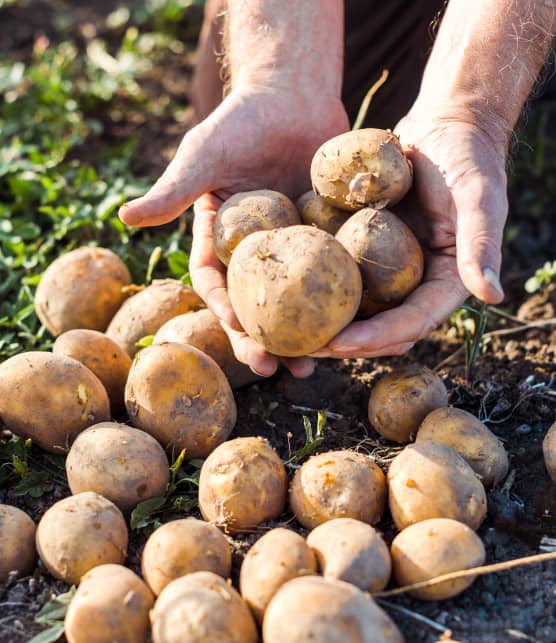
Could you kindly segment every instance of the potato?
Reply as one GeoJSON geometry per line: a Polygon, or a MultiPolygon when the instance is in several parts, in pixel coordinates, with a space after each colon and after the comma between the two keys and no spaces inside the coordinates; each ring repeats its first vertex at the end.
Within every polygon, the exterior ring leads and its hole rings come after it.
{"type": "Polygon", "coordinates": [[[325,578],[345,581],[370,592],[376,592],[382,590],[386,585],[390,577],[391,569],[390,553],[387,546],[379,533],[372,527],[366,523],[349,518],[338,518],[323,523],[310,532],[307,538],[307,544],[315,551],[321,572],[325,578]]]}
{"type": "Polygon", "coordinates": [[[422,440],[414,444],[407,446],[393,461],[388,472],[389,496],[389,505],[393,520],[400,531],[412,524],[431,518],[451,518],[464,523],[476,531],[485,518],[487,507],[485,489],[469,465],[449,446],[428,440],[422,440]]]}
{"type": "Polygon", "coordinates": [[[396,370],[382,377],[374,386],[371,392],[368,408],[369,419],[374,429],[387,439],[402,443],[410,441],[416,434],[420,424],[429,413],[438,408],[448,406],[448,394],[442,379],[425,366],[411,365],[396,370]]]}
{"type": "Polygon", "coordinates": [[[471,467],[480,478],[487,489],[496,485],[502,481],[508,472],[509,466],[507,453],[499,440],[486,426],[470,413],[454,407],[438,408],[428,414],[421,424],[417,434],[417,441],[424,440],[431,440],[445,444],[453,448],[471,467]]]}
{"type": "Polygon", "coordinates": [[[229,384],[223,372],[213,359],[192,346],[174,343],[146,347],[135,358],[127,381],[125,397],[128,414],[132,423],[157,439],[166,450],[172,449],[178,453],[185,448],[186,459],[206,457],[212,450],[229,436],[236,422],[236,404],[229,384]]]}
{"type": "Polygon", "coordinates": [[[211,642],[234,643],[256,643],[258,639],[256,626],[247,606],[233,587],[218,575],[206,571],[193,573],[175,580],[165,587],[151,612],[152,633],[153,643],[207,643],[211,642]]]}
{"type": "Polygon", "coordinates": [[[124,288],[132,282],[127,268],[117,255],[105,248],[81,247],[59,257],[46,269],[37,288],[34,301],[36,313],[42,323],[52,335],[56,336],[70,329],[81,328],[104,331],[112,318],[127,296],[124,288]]]}
{"type": "Polygon", "coordinates": [[[542,446],[545,466],[552,481],[556,483],[556,422],[554,422],[545,435],[542,446]]]}
{"type": "Polygon", "coordinates": [[[287,477],[285,468],[277,454],[266,439],[253,437],[245,437],[228,441],[216,448],[203,464],[200,474],[199,485],[199,507],[204,519],[217,525],[229,533],[236,533],[252,529],[261,523],[278,517],[284,509],[287,495],[287,477]]]}
{"type": "Polygon", "coordinates": [[[363,290],[358,316],[368,317],[377,312],[399,305],[421,283],[424,267],[424,257],[419,243],[409,227],[387,209],[378,210],[366,208],[352,215],[337,232],[336,239],[346,248],[357,263],[361,271],[363,290]]]}
{"type": "Polygon", "coordinates": [[[153,280],[152,284],[126,300],[113,317],[106,331],[107,336],[121,346],[132,358],[138,350],[137,342],[145,336],[154,335],[165,322],[178,315],[203,308],[204,304],[198,295],[189,287],[174,279],[153,280]]]}
{"type": "Polygon", "coordinates": [[[169,464],[165,452],[157,441],[149,434],[129,426],[112,422],[105,422],[94,425],[83,432],[77,437],[70,450],[66,462],[66,470],[69,486],[73,494],[89,491],[93,491],[114,503],[125,514],[129,514],[135,506],[146,499],[164,495],[169,479],[169,464]]]}
{"type": "Polygon", "coordinates": [[[268,230],[301,224],[300,216],[295,206],[287,196],[272,190],[256,190],[252,191],[237,193],[225,201],[217,212],[213,226],[213,242],[216,255],[224,265],[228,266],[233,252],[240,241],[253,232],[263,230],[268,230]]]}
{"type": "Polygon", "coordinates": [[[261,624],[265,610],[272,597],[284,583],[299,576],[317,574],[317,562],[314,554],[303,538],[298,534],[290,530],[282,528],[275,528],[265,534],[249,549],[242,563],[240,574],[240,593],[249,606],[257,621],[261,624]]]}
{"type": "MultiPolygon", "coordinates": [[[[394,575],[398,584],[403,586],[425,581],[449,573],[481,566],[485,560],[485,550],[482,542],[472,529],[460,522],[445,517],[425,520],[409,526],[397,535],[392,543],[391,551],[394,575]]],[[[439,583],[426,588],[412,590],[407,593],[417,598],[425,600],[442,600],[454,597],[464,591],[473,583],[475,576],[439,583]]]]}
{"type": "Polygon", "coordinates": [[[356,587],[345,582],[325,579],[315,576],[307,576],[290,580],[280,588],[268,606],[263,623],[263,639],[265,643],[306,643],[310,641],[318,643],[403,643],[404,639],[391,619],[373,600],[356,587]]]}
{"type": "Polygon", "coordinates": [[[68,608],[64,622],[65,635],[69,643],[104,643],[108,642],[129,643],[147,643],[150,639],[149,612],[154,602],[154,596],[144,582],[132,571],[124,566],[113,564],[104,564],[96,567],[85,574],[68,608]]]}
{"type": "Polygon", "coordinates": [[[0,584],[5,583],[13,571],[18,576],[24,576],[31,573],[35,566],[37,555],[35,545],[35,523],[25,512],[13,506],[5,504],[0,504],[0,584]]]}
{"type": "Polygon", "coordinates": [[[325,142],[316,152],[311,165],[311,178],[314,191],[324,198],[326,202],[342,210],[356,211],[366,206],[379,208],[393,205],[401,200],[412,186],[412,164],[405,156],[397,136],[390,131],[369,128],[344,133],[325,142]]]}
{"type": "Polygon", "coordinates": [[[316,194],[311,190],[302,195],[296,202],[296,205],[304,225],[312,225],[333,235],[334,235],[346,221],[349,216],[349,214],[329,204],[320,196],[316,194]]]}
{"type": "Polygon", "coordinates": [[[80,362],[96,375],[107,391],[113,416],[118,415],[125,411],[124,398],[125,385],[131,365],[131,358],[119,345],[102,333],[93,330],[83,329],[72,329],[59,336],[55,342],[52,350],[54,354],[64,355],[80,362]]]}
{"type": "Polygon", "coordinates": [[[27,352],[15,356],[0,364],[0,417],[4,426],[15,434],[28,438],[45,450],[55,453],[66,452],[71,443],[82,430],[96,423],[110,419],[110,406],[107,393],[100,381],[88,368],[71,358],[44,352],[27,352]]]}
{"type": "Polygon", "coordinates": [[[209,571],[225,578],[229,577],[232,565],[230,544],[220,530],[215,526],[194,518],[188,518],[169,522],[156,529],[147,540],[142,556],[142,575],[156,596],[172,581],[187,574],[200,571],[209,571]]]}
{"type": "Polygon", "coordinates": [[[313,456],[296,471],[290,490],[290,506],[297,519],[304,527],[313,528],[322,523],[337,518],[353,518],[373,525],[379,521],[385,508],[387,491],[385,477],[380,468],[368,457],[361,453],[346,451],[332,451],[313,456]]]}
{"type": "Polygon", "coordinates": [[[228,290],[232,305],[241,324],[249,335],[271,353],[287,357],[307,355],[323,347],[355,317],[361,298],[361,277],[356,263],[342,245],[326,232],[310,226],[293,226],[276,230],[256,232],[245,238],[237,247],[228,268],[228,290]]]}
{"type": "Polygon", "coordinates": [[[92,568],[102,564],[111,563],[122,564],[126,557],[128,541],[128,533],[125,521],[121,512],[113,503],[94,492],[84,492],[59,500],[47,510],[38,524],[36,535],[36,544],[39,555],[46,568],[54,577],[62,580],[69,584],[79,584],[81,577],[92,568]]]}

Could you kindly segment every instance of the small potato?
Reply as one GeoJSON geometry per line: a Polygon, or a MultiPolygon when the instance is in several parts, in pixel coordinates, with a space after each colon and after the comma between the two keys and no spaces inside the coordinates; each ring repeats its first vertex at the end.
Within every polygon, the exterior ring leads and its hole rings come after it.
{"type": "MultiPolygon", "coordinates": [[[[398,534],[392,543],[391,551],[394,575],[398,584],[403,586],[425,581],[449,573],[473,568],[482,565],[485,560],[485,550],[482,542],[473,530],[463,523],[451,519],[437,518],[422,521],[408,527],[398,534]]],[[[407,593],[417,598],[424,600],[444,600],[458,595],[473,583],[475,576],[472,576],[436,584],[426,588],[412,590],[407,593]]]]}
{"type": "Polygon", "coordinates": [[[200,571],[209,571],[225,578],[229,577],[232,565],[230,544],[220,530],[215,526],[194,518],[188,518],[169,522],[156,529],[147,540],[142,556],[142,575],[156,596],[172,581],[184,575],[200,571]]]}
{"type": "Polygon", "coordinates": [[[110,250],[103,248],[81,247],[57,258],[45,271],[37,288],[34,301],[36,313],[40,320],[52,335],[56,336],[70,329],[81,328],[104,331],[112,318],[127,296],[124,288],[132,282],[126,265],[110,250]]]}
{"type": "Polygon", "coordinates": [[[304,527],[313,528],[324,522],[337,518],[353,518],[373,525],[379,521],[385,508],[387,492],[385,477],[380,468],[368,457],[360,453],[347,451],[332,451],[313,456],[296,471],[290,490],[290,506],[297,519],[304,527]]]}
{"type": "Polygon", "coordinates": [[[110,405],[107,393],[99,379],[84,365],[71,358],[44,352],[27,352],[15,356],[0,364],[0,417],[4,426],[15,434],[31,439],[44,450],[55,453],[66,452],[77,435],[88,426],[110,419],[110,405]]]}
{"type": "Polygon", "coordinates": [[[412,185],[412,164],[406,157],[397,136],[388,130],[368,128],[344,133],[325,142],[316,152],[311,165],[311,178],[314,191],[332,205],[343,210],[356,211],[366,206],[380,208],[395,204],[403,198],[412,185]]]}
{"type": "Polygon", "coordinates": [[[401,530],[412,524],[431,518],[451,518],[464,523],[476,531],[486,516],[487,505],[484,487],[470,466],[449,446],[428,440],[422,440],[414,444],[407,446],[393,461],[388,472],[389,496],[389,506],[395,525],[401,530]]]}
{"type": "Polygon", "coordinates": [[[127,643],[147,643],[150,639],[149,612],[154,603],[154,597],[148,587],[133,571],[121,565],[113,564],[104,564],[96,567],[85,574],[68,608],[64,622],[65,635],[69,643],[104,643],[108,642],[127,643]]]}
{"type": "Polygon", "coordinates": [[[394,623],[389,617],[373,600],[353,585],[340,581],[330,580],[315,576],[307,576],[294,579],[283,585],[274,596],[267,609],[263,624],[263,639],[265,643],[305,643],[309,642],[322,643],[403,643],[404,639],[394,623]]]}
{"type": "Polygon", "coordinates": [[[312,225],[334,236],[340,228],[346,221],[349,216],[349,214],[329,204],[320,196],[316,194],[311,190],[302,195],[297,201],[296,205],[304,225],[312,225]]]}
{"type": "Polygon", "coordinates": [[[252,529],[261,523],[278,517],[285,508],[287,493],[287,477],[285,468],[277,454],[266,439],[252,437],[245,437],[228,441],[217,447],[205,461],[201,469],[199,483],[199,507],[204,519],[217,525],[229,533],[236,533],[252,529]]]}
{"type": "Polygon", "coordinates": [[[93,491],[114,503],[125,514],[129,514],[135,506],[144,500],[164,494],[169,480],[169,464],[165,452],[157,441],[149,434],[129,426],[112,422],[106,422],[95,425],[84,431],[77,437],[70,450],[66,462],[66,470],[69,486],[73,494],[89,491],[93,491]]]}
{"type": "Polygon", "coordinates": [[[185,448],[187,459],[206,457],[215,447],[227,439],[236,422],[236,404],[229,384],[223,372],[213,359],[192,346],[183,344],[170,343],[146,347],[135,358],[127,381],[125,397],[128,414],[132,423],[156,438],[166,450],[173,449],[178,453],[185,448]]]}
{"type": "Polygon", "coordinates": [[[545,466],[552,481],[556,483],[556,422],[554,422],[545,435],[542,446],[545,466]]]}
{"type": "Polygon", "coordinates": [[[508,456],[502,444],[492,432],[472,414],[460,409],[451,407],[437,409],[426,416],[417,433],[417,441],[424,440],[431,440],[445,444],[453,448],[471,467],[480,478],[484,485],[488,489],[498,484],[505,478],[509,468],[508,456]]]}
{"type": "Polygon", "coordinates": [[[412,440],[425,417],[434,410],[441,407],[446,407],[448,403],[448,394],[442,379],[429,369],[418,365],[411,365],[396,370],[382,377],[374,386],[371,392],[368,408],[369,419],[374,429],[387,439],[402,443],[412,440]]]}
{"type": "Polygon", "coordinates": [[[126,300],[113,317],[106,331],[106,335],[122,347],[132,358],[138,350],[137,342],[145,336],[154,335],[165,322],[178,315],[204,308],[204,304],[198,295],[189,287],[174,279],[153,280],[152,284],[126,300]]]}
{"type": "Polygon", "coordinates": [[[259,624],[262,623],[264,613],[268,604],[273,596],[284,583],[299,576],[317,574],[317,563],[313,552],[303,538],[298,534],[290,530],[282,528],[275,528],[265,534],[249,549],[242,563],[240,575],[240,591],[243,598],[247,603],[259,624]]]}
{"type": "Polygon", "coordinates": [[[35,545],[35,534],[36,530],[35,523],[25,512],[11,505],[0,504],[0,584],[5,583],[13,571],[18,576],[24,576],[31,573],[35,566],[37,555],[35,545]]]}
{"type": "Polygon", "coordinates": [[[321,572],[325,578],[346,581],[368,592],[376,592],[381,590],[387,585],[391,571],[391,563],[389,550],[382,537],[375,529],[366,523],[349,518],[339,518],[325,522],[314,529],[307,537],[307,544],[315,551],[321,572]]]}
{"type": "Polygon", "coordinates": [[[47,510],[38,524],[36,535],[36,544],[39,555],[46,568],[53,576],[70,584],[79,584],[81,577],[94,567],[108,563],[122,564],[126,558],[128,541],[128,533],[125,521],[121,512],[113,503],[94,492],[84,492],[58,501],[47,510]]]}
{"type": "Polygon", "coordinates": [[[295,206],[289,198],[278,192],[271,190],[256,190],[252,191],[237,193],[225,201],[218,210],[213,225],[213,238],[215,253],[222,263],[227,266],[234,250],[241,240],[255,231],[274,229],[301,224],[300,216],[295,206]]]}
{"type": "Polygon", "coordinates": [[[153,643],[257,643],[258,639],[257,628],[249,609],[234,588],[218,575],[205,571],[201,571],[176,579],[164,588],[151,612],[152,633],[153,643]]]}

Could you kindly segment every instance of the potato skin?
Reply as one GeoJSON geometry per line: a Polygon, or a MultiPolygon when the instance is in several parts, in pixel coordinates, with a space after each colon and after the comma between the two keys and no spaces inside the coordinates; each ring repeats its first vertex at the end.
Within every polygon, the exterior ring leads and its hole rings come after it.
{"type": "Polygon", "coordinates": [[[261,624],[267,606],[273,596],[284,583],[299,576],[317,574],[317,563],[314,553],[302,537],[298,534],[290,530],[282,528],[275,528],[265,534],[249,549],[242,563],[240,574],[240,591],[243,598],[247,603],[259,624],[261,624]]]}
{"type": "Polygon", "coordinates": [[[448,406],[448,394],[442,379],[429,369],[418,365],[411,365],[393,371],[380,379],[374,386],[371,392],[368,408],[369,419],[374,429],[387,439],[402,443],[409,442],[417,432],[421,423],[429,413],[438,408],[448,406]]]}
{"type": "Polygon", "coordinates": [[[449,446],[429,440],[422,440],[406,447],[393,461],[388,472],[389,498],[390,511],[395,524],[401,530],[412,524],[431,518],[451,518],[464,523],[474,530],[478,529],[486,516],[487,505],[484,487],[470,466],[449,446]]]}
{"type": "Polygon", "coordinates": [[[73,494],[89,491],[93,491],[114,503],[125,514],[129,514],[136,505],[147,499],[163,495],[169,480],[169,464],[165,452],[157,441],[149,434],[135,428],[113,422],[98,423],[84,431],[77,437],[70,450],[66,462],[66,470],[69,486],[73,494]]]}
{"type": "Polygon", "coordinates": [[[222,528],[228,533],[237,533],[252,529],[261,523],[278,517],[285,507],[287,494],[287,477],[285,469],[278,455],[265,438],[245,437],[227,441],[215,449],[202,465],[199,482],[199,508],[204,519],[222,528]]]}
{"type": "Polygon", "coordinates": [[[70,584],[79,584],[81,577],[92,568],[102,564],[111,563],[122,564],[126,558],[128,541],[128,533],[125,521],[121,512],[113,503],[94,492],[84,492],[60,500],[47,510],[38,524],[36,535],[36,544],[39,555],[46,568],[53,576],[70,584]]]}
{"type": "Polygon", "coordinates": [[[320,196],[311,190],[303,194],[296,202],[296,206],[301,216],[302,223],[306,225],[312,225],[334,236],[340,228],[346,221],[349,216],[349,214],[329,204],[320,196]]]}
{"type": "Polygon", "coordinates": [[[310,226],[291,226],[277,230],[256,232],[245,238],[237,247],[228,268],[228,290],[233,308],[246,332],[270,353],[287,357],[307,355],[323,347],[355,317],[361,298],[361,276],[356,263],[342,245],[326,232],[310,226]]]}
{"type": "Polygon", "coordinates": [[[417,441],[424,440],[431,440],[445,444],[453,448],[471,467],[480,478],[482,482],[487,489],[497,485],[505,478],[509,468],[508,456],[502,444],[492,432],[477,418],[470,413],[458,408],[448,407],[437,409],[428,414],[421,424],[417,434],[417,441]]]}
{"type": "Polygon", "coordinates": [[[202,571],[209,571],[225,578],[229,577],[232,565],[230,544],[220,530],[213,525],[191,517],[185,519],[170,521],[154,531],[146,542],[142,556],[142,574],[152,591],[157,595],[172,581],[187,574],[202,571]]]}
{"type": "Polygon", "coordinates": [[[113,564],[104,564],[96,567],[85,574],[68,608],[64,622],[65,635],[69,643],[104,643],[108,641],[122,643],[146,643],[150,640],[149,611],[154,603],[154,596],[145,583],[131,570],[121,565],[113,564]]]}
{"type": "Polygon", "coordinates": [[[337,518],[353,518],[369,524],[374,524],[379,521],[385,508],[387,492],[385,477],[380,468],[368,457],[360,453],[347,451],[332,451],[313,456],[296,471],[290,490],[290,506],[297,519],[304,527],[313,528],[324,522],[337,518]]]}
{"type": "Polygon", "coordinates": [[[152,435],[166,450],[173,449],[178,453],[184,448],[186,459],[205,457],[229,436],[236,422],[236,404],[229,384],[223,372],[213,359],[192,346],[174,343],[168,343],[146,347],[135,357],[126,386],[125,400],[129,418],[134,425],[152,435]]]}
{"type": "Polygon", "coordinates": [[[16,355],[0,364],[0,417],[3,424],[12,432],[25,438],[30,438],[44,450],[55,453],[66,452],[70,444],[81,431],[95,423],[110,420],[110,406],[107,393],[99,379],[84,365],[71,358],[44,352],[29,352],[16,355]]]}
{"type": "Polygon", "coordinates": [[[545,466],[552,481],[556,483],[556,422],[554,422],[549,429],[544,438],[542,446],[545,466]]]}
{"type": "MultiPolygon", "coordinates": [[[[404,586],[431,579],[452,572],[468,569],[482,565],[485,561],[485,548],[477,534],[465,524],[454,520],[442,518],[427,520],[411,525],[398,534],[392,543],[391,551],[394,575],[398,584],[404,586]]],[[[441,583],[426,588],[411,590],[408,594],[423,600],[444,600],[458,595],[471,585],[477,577],[471,576],[441,583]]]]}
{"type": "Polygon", "coordinates": [[[56,336],[70,329],[82,328],[105,331],[111,319],[127,296],[124,288],[131,283],[131,277],[127,268],[117,255],[105,248],[82,247],[57,257],[45,271],[37,288],[34,301],[36,314],[52,335],[56,336]]]}
{"type": "Polygon", "coordinates": [[[35,566],[37,555],[35,544],[35,537],[36,527],[34,521],[23,511],[13,506],[5,504],[0,504],[0,583],[5,583],[13,571],[17,572],[17,576],[24,576],[32,572],[35,566]]]}

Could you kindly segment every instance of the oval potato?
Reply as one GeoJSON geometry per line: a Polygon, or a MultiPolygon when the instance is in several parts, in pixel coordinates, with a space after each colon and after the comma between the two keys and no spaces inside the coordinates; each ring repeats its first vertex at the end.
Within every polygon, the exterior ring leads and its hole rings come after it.
{"type": "Polygon", "coordinates": [[[308,225],[312,225],[334,236],[340,228],[346,221],[349,216],[349,214],[329,204],[320,196],[311,190],[302,195],[296,202],[296,206],[301,216],[303,224],[308,225]]]}
{"type": "Polygon", "coordinates": [[[554,422],[545,435],[542,446],[545,466],[552,481],[556,483],[556,422],[554,422]]]}
{"type": "Polygon", "coordinates": [[[34,521],[23,511],[13,506],[5,504],[0,504],[0,584],[5,583],[13,572],[19,577],[31,573],[35,566],[37,555],[35,544],[35,537],[36,527],[34,521]]]}

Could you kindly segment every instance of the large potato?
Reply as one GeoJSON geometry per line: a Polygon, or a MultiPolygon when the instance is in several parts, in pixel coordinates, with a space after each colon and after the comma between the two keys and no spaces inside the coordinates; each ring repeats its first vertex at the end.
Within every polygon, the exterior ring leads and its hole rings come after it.
{"type": "Polygon", "coordinates": [[[334,236],[347,219],[349,214],[329,204],[320,196],[316,194],[311,190],[304,194],[297,200],[296,205],[301,216],[303,224],[316,226],[334,236]]]}
{"type": "Polygon", "coordinates": [[[389,494],[389,504],[392,517],[399,530],[413,524],[431,518],[451,518],[464,523],[476,530],[485,519],[487,507],[485,490],[475,473],[462,457],[447,445],[427,440],[422,440],[405,448],[393,461],[388,472],[389,494]]]}
{"type": "MultiPolygon", "coordinates": [[[[398,534],[392,543],[391,550],[394,575],[398,584],[403,586],[425,581],[449,573],[473,568],[482,565],[485,560],[485,550],[482,542],[473,530],[463,523],[451,519],[438,518],[427,520],[411,525],[398,534]]],[[[475,576],[439,583],[426,588],[412,590],[408,593],[417,598],[425,600],[444,600],[455,596],[465,590],[473,583],[475,576]]]]}
{"type": "Polygon", "coordinates": [[[397,136],[390,131],[369,128],[344,133],[325,142],[315,153],[311,166],[311,178],[314,191],[332,205],[343,210],[356,211],[366,206],[379,208],[398,203],[405,195],[412,185],[412,165],[405,155],[397,136]]]}
{"type": "Polygon", "coordinates": [[[314,554],[303,538],[298,534],[290,530],[282,528],[275,528],[265,534],[250,548],[243,561],[240,573],[240,591],[260,625],[267,606],[273,596],[284,583],[299,576],[317,574],[317,562],[314,554]]]}
{"type": "Polygon", "coordinates": [[[368,457],[360,453],[346,450],[326,452],[312,457],[297,470],[293,479],[290,491],[290,506],[297,519],[304,527],[313,528],[322,523],[335,518],[353,518],[373,525],[379,521],[385,508],[387,491],[385,477],[380,468],[368,457]]]}
{"type": "Polygon", "coordinates": [[[451,407],[437,409],[426,416],[417,433],[417,441],[424,440],[431,440],[445,444],[451,447],[462,456],[481,479],[486,488],[490,488],[501,482],[508,472],[509,467],[508,456],[502,444],[492,432],[472,414],[460,409],[451,407]]]}
{"type": "Polygon", "coordinates": [[[551,479],[556,483],[556,422],[554,422],[545,435],[542,446],[545,466],[551,479]]]}
{"type": "Polygon", "coordinates": [[[150,639],[149,612],[154,602],[154,596],[144,582],[131,570],[121,565],[105,564],[96,567],[85,574],[68,608],[64,622],[65,635],[69,643],[105,643],[109,642],[128,643],[147,643],[150,639]]]}
{"type": "Polygon", "coordinates": [[[35,543],[35,534],[36,530],[35,523],[25,512],[11,505],[0,504],[0,584],[5,583],[13,571],[18,576],[23,576],[32,572],[37,558],[35,543]]]}
{"type": "Polygon", "coordinates": [[[330,235],[319,229],[307,226],[292,226],[276,230],[256,232],[245,238],[237,247],[230,262],[227,275],[230,300],[239,320],[246,332],[272,354],[289,357],[307,355],[323,347],[355,317],[361,298],[361,276],[356,263],[343,246],[330,235]]]}
{"type": "Polygon", "coordinates": [[[126,558],[128,541],[128,533],[125,521],[121,512],[113,503],[94,492],[84,492],[60,500],[47,510],[38,524],[36,535],[36,544],[39,555],[47,570],[55,577],[68,583],[77,585],[84,574],[98,565],[109,563],[122,564],[126,558]]]}
{"type": "Polygon", "coordinates": [[[231,433],[236,421],[236,406],[230,386],[223,372],[213,359],[192,346],[174,343],[149,346],[141,351],[134,360],[127,383],[125,397],[127,410],[132,424],[149,433],[159,441],[165,449],[174,449],[177,453],[184,449],[186,459],[205,457],[231,433]]]}
{"type": "Polygon", "coordinates": [[[70,450],[66,462],[66,470],[69,486],[73,494],[89,491],[93,491],[111,501],[126,514],[130,513],[135,506],[146,499],[164,495],[169,479],[169,464],[165,452],[157,441],[149,434],[132,427],[112,422],[105,422],[93,426],[84,431],[77,437],[70,450]]]}
{"type": "Polygon", "coordinates": [[[71,358],[44,352],[30,352],[17,355],[0,364],[0,417],[4,426],[17,435],[28,438],[45,450],[56,453],[65,452],[78,434],[88,426],[110,419],[110,405],[107,393],[99,379],[84,365],[71,358]]]}
{"type": "Polygon", "coordinates": [[[411,365],[396,370],[382,377],[374,386],[371,392],[368,408],[369,419],[374,429],[388,439],[402,443],[410,441],[415,435],[421,423],[430,412],[440,407],[446,407],[448,403],[448,394],[442,379],[429,369],[418,365],[411,365]]]}
{"type": "Polygon", "coordinates": [[[117,255],[105,248],[81,247],[57,258],[44,272],[35,295],[35,309],[38,317],[54,337],[65,331],[76,328],[83,328],[104,331],[112,318],[127,296],[124,288],[132,282],[127,268],[117,255]]]}
{"type": "Polygon", "coordinates": [[[252,529],[262,522],[277,518],[282,512],[285,506],[287,494],[287,477],[285,468],[276,452],[264,438],[246,437],[228,441],[217,447],[205,461],[201,469],[199,483],[199,507],[204,519],[217,525],[231,534],[252,529]]]}

